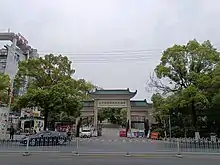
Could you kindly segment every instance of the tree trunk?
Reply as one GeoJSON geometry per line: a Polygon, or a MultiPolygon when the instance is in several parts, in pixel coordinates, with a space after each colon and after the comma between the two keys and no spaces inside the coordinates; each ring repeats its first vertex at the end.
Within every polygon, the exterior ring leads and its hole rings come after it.
{"type": "Polygon", "coordinates": [[[47,129],[48,125],[48,118],[49,112],[48,108],[45,108],[44,111],[45,112],[44,115],[44,126],[43,130],[45,131],[47,129]]]}
{"type": "Polygon", "coordinates": [[[194,103],[194,101],[192,101],[192,107],[191,105],[192,115],[192,123],[195,130],[195,131],[199,131],[197,129],[197,118],[196,109],[194,103]]]}

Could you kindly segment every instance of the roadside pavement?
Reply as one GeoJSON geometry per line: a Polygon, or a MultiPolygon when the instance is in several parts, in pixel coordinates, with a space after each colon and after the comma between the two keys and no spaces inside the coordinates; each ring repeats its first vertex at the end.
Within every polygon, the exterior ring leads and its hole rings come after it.
{"type": "Polygon", "coordinates": [[[84,156],[75,156],[66,154],[56,153],[51,154],[47,154],[41,153],[43,154],[35,154],[28,156],[23,156],[19,154],[0,154],[0,164],[15,165],[13,164],[20,165],[37,165],[41,164],[54,165],[64,165],[62,164],[68,165],[77,164],[84,165],[88,164],[93,165],[103,165],[101,164],[109,165],[114,164],[127,165],[131,165],[135,164],[144,165],[148,164],[153,165],[177,165],[175,164],[182,165],[192,165],[196,164],[205,165],[209,164],[210,165],[219,165],[219,163],[220,157],[187,157],[179,158],[167,156],[158,156],[126,157],[121,155],[115,156],[94,156],[90,155],[84,156]]]}

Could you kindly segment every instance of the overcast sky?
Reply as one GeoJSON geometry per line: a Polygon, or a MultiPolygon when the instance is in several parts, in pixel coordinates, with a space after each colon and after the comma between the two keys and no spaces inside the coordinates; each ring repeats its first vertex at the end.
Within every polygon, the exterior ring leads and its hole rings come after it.
{"type": "Polygon", "coordinates": [[[46,0],[1,0],[0,4],[1,8],[0,13],[0,31],[6,31],[8,27],[14,32],[19,32],[26,37],[32,47],[37,48],[40,54],[50,53],[59,53],[69,56],[73,63],[76,73],[74,77],[86,79],[99,86],[105,88],[129,88],[132,90],[139,90],[136,99],[150,99],[151,94],[146,91],[146,83],[149,78],[149,74],[159,62],[162,50],[175,44],[184,44],[189,40],[195,38],[200,41],[210,39],[215,46],[220,48],[220,1],[216,0],[46,0]]]}

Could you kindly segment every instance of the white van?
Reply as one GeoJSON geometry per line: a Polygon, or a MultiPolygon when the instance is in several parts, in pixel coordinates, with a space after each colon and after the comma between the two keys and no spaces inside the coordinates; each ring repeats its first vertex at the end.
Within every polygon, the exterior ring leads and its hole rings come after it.
{"type": "Polygon", "coordinates": [[[92,132],[90,128],[82,128],[80,132],[80,137],[83,138],[88,138],[92,137],[92,132]]]}

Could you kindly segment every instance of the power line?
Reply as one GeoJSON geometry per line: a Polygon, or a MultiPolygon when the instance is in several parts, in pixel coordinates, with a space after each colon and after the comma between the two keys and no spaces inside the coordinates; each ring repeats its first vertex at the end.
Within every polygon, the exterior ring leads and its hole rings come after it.
{"type": "Polygon", "coordinates": [[[133,54],[117,55],[112,56],[114,55],[102,56],[103,55],[88,56],[80,56],[82,55],[76,56],[71,56],[67,55],[67,57],[75,59],[83,59],[81,60],[88,59],[104,59],[119,58],[141,58],[146,57],[153,56],[157,55],[155,56],[161,55],[161,53],[147,53],[143,54],[133,54]]]}
{"type": "MultiPolygon", "coordinates": [[[[56,54],[56,55],[60,54],[68,57],[70,61],[73,61],[73,63],[90,63],[94,64],[103,63],[114,63],[118,62],[122,63],[127,62],[125,63],[130,62],[134,63],[138,62],[142,62],[146,63],[150,60],[154,59],[158,59],[161,57],[163,49],[142,49],[138,50],[121,50],[115,51],[117,50],[102,52],[56,52],[51,52],[49,53],[45,51],[40,51],[41,55],[50,54],[56,54]]],[[[216,46],[215,44],[215,48],[218,49],[220,48],[216,47],[216,46]]]]}
{"type": "Polygon", "coordinates": [[[132,60],[137,60],[135,61],[139,60],[150,59],[154,59],[151,57],[143,57],[141,58],[115,58],[103,59],[105,58],[97,59],[77,59],[69,58],[72,60],[73,59],[75,61],[90,61],[88,62],[92,61],[90,62],[95,61],[117,61],[132,60]]]}
{"type": "Polygon", "coordinates": [[[74,62],[75,63],[102,63],[119,62],[146,62],[153,59],[158,59],[160,56],[152,54],[147,54],[149,55],[144,55],[128,56],[117,56],[101,57],[102,56],[96,57],[98,56],[94,57],[95,56],[88,58],[83,58],[79,57],[77,58],[70,56],[72,57],[68,57],[69,59],[70,60],[74,62]]]}
{"type": "Polygon", "coordinates": [[[133,58],[118,58],[102,59],[87,59],[81,60],[83,59],[77,59],[69,58],[70,61],[73,61],[73,63],[110,63],[115,62],[113,63],[118,62],[122,63],[129,62],[133,62],[131,63],[136,62],[134,63],[139,62],[143,62],[141,63],[145,62],[144,63],[149,62],[149,60],[152,61],[152,59],[159,59],[154,57],[150,56],[152,57],[133,58]]]}
{"type": "Polygon", "coordinates": [[[70,60],[74,63],[72,64],[104,64],[117,63],[121,63],[119,64],[124,63],[149,63],[149,62],[146,58],[145,60],[141,59],[142,60],[116,60],[102,61],[76,61],[70,60]]]}
{"type": "Polygon", "coordinates": [[[147,50],[141,50],[123,51],[112,51],[106,52],[100,53],[102,52],[94,53],[70,53],[72,52],[66,53],[53,53],[56,54],[60,54],[64,55],[68,57],[70,61],[72,61],[75,63],[101,63],[124,62],[146,62],[151,59],[158,59],[158,57],[160,57],[162,52],[158,49],[151,49],[147,50]]]}
{"type": "MultiPolygon", "coordinates": [[[[161,52],[165,50],[166,49],[139,49],[135,50],[116,50],[100,52],[61,52],[45,51],[38,51],[40,55],[51,54],[51,53],[53,54],[57,54],[72,56],[76,56],[80,55],[81,56],[85,56],[96,55],[96,56],[100,55],[104,56],[105,55],[115,55],[132,54],[149,53],[158,52],[163,53],[161,52]]],[[[219,49],[220,44],[213,44],[213,46],[217,49],[219,49]]]]}
{"type": "Polygon", "coordinates": [[[52,53],[55,54],[59,54],[72,56],[77,55],[83,56],[86,55],[84,56],[93,55],[116,55],[131,54],[143,53],[156,52],[162,52],[162,49],[144,49],[146,50],[142,49],[144,50],[124,50],[114,51],[98,52],[56,52],[50,51],[52,52],[46,51],[39,51],[39,53],[43,55],[52,53]]]}

